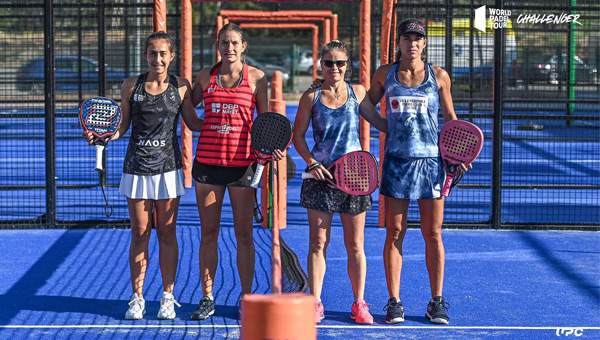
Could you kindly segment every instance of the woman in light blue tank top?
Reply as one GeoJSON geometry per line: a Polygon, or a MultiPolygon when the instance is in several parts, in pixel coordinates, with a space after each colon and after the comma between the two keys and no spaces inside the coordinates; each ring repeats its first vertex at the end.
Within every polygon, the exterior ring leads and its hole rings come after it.
{"type": "Polygon", "coordinates": [[[424,49],[427,44],[424,25],[416,19],[407,19],[399,25],[398,37],[399,54],[395,63],[382,66],[375,73],[367,99],[360,103],[361,114],[378,129],[386,133],[382,173],[381,194],[385,196],[385,207],[387,234],[384,249],[384,263],[389,295],[386,323],[404,322],[404,311],[400,296],[400,277],[402,265],[402,244],[407,228],[407,216],[410,199],[418,200],[421,219],[421,229],[426,245],[426,258],[432,297],[428,304],[426,314],[431,322],[445,324],[449,322],[446,303],[442,295],[444,273],[445,253],[441,236],[444,208],[444,199],[440,192],[444,182],[445,174],[439,155],[438,144],[439,133],[438,114],[440,109],[445,121],[456,119],[450,90],[451,82],[448,73],[441,68],[425,62],[424,49]],[[380,116],[374,106],[385,94],[386,118],[380,116]]]}
{"type": "Polygon", "coordinates": [[[294,126],[294,146],[306,162],[308,171],[316,178],[303,180],[300,205],[307,208],[310,231],[308,266],[309,286],[316,300],[315,311],[315,320],[318,324],[324,318],[324,308],[321,299],[321,294],[326,266],[325,255],[330,236],[333,213],[339,213],[343,226],[345,244],[348,255],[348,272],[352,286],[355,300],[351,307],[351,318],[362,324],[373,324],[373,318],[364,299],[364,291],[366,276],[366,258],[364,250],[364,228],[366,211],[371,209],[371,195],[359,196],[351,196],[341,191],[324,180],[332,177],[327,168],[336,160],[349,152],[361,150],[359,134],[359,104],[364,98],[367,90],[361,85],[353,85],[344,81],[344,76],[349,63],[347,47],[338,41],[333,41],[325,45],[321,53],[322,58],[321,63],[324,81],[321,87],[306,91],[300,100],[294,126]],[[305,135],[312,120],[314,147],[310,151],[305,135]]]}

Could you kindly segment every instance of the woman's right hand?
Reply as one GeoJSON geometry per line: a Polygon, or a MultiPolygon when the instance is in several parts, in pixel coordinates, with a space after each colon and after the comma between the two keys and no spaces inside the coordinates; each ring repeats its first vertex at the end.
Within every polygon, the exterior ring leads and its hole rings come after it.
{"type": "Polygon", "coordinates": [[[319,180],[324,180],[328,178],[332,180],[333,178],[330,172],[329,172],[322,164],[317,167],[308,171],[313,177],[314,179],[319,180]]]}
{"type": "Polygon", "coordinates": [[[84,131],[82,134],[82,135],[90,145],[92,145],[95,139],[94,135],[90,132],[88,131],[84,131]]]}

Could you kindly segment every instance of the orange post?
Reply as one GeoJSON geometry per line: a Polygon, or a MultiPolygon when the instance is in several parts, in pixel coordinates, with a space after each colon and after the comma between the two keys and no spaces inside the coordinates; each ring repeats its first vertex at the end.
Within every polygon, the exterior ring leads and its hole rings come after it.
{"type": "Polygon", "coordinates": [[[333,16],[332,14],[331,27],[331,36],[332,40],[337,40],[338,38],[338,16],[339,15],[335,14],[333,16]]]}
{"type": "MultiPolygon", "coordinates": [[[[371,0],[364,0],[361,2],[360,21],[361,19],[360,32],[360,71],[359,76],[360,82],[366,89],[370,89],[370,80],[371,74],[370,66],[371,44],[371,28],[370,24],[371,20],[371,0]]],[[[361,117],[360,120],[360,136],[362,149],[368,152],[370,149],[370,125],[366,120],[361,117]]]]}
{"type": "Polygon", "coordinates": [[[289,294],[267,295],[245,295],[242,297],[241,336],[241,340],[268,339],[283,339],[306,340],[313,340],[317,339],[317,331],[314,316],[315,303],[313,296],[300,293],[293,293],[289,294]]]}
{"type": "MultiPolygon", "coordinates": [[[[380,61],[381,65],[386,65],[395,57],[389,55],[390,39],[393,6],[394,0],[383,0],[381,30],[381,36],[380,61]]],[[[378,227],[386,227],[385,218],[385,205],[384,196],[380,194],[379,196],[378,227]]],[[[380,156],[380,164],[383,164],[384,159],[385,137],[385,133],[380,132],[380,144],[379,148],[380,156]]],[[[380,102],[380,114],[385,117],[387,108],[385,96],[380,102]]]]}
{"type": "Polygon", "coordinates": [[[331,35],[331,19],[327,18],[324,20],[323,27],[323,42],[326,43],[330,42],[332,40],[331,35]]]}
{"type": "Polygon", "coordinates": [[[153,19],[153,31],[155,32],[162,31],[167,32],[167,8],[166,1],[160,0],[154,0],[153,19]]]}
{"type": "MultiPolygon", "coordinates": [[[[181,76],[187,79],[193,85],[192,57],[192,34],[193,30],[192,21],[192,5],[190,0],[181,0],[181,76]]],[[[192,187],[193,180],[191,173],[194,158],[193,149],[193,140],[192,131],[188,128],[183,119],[181,119],[181,144],[183,169],[185,181],[184,181],[186,189],[192,187]]]]}

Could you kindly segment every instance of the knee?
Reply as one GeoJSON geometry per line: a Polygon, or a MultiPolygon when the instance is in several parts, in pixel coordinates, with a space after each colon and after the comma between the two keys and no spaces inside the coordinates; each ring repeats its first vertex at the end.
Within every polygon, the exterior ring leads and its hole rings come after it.
{"type": "Polygon", "coordinates": [[[238,244],[238,246],[245,246],[247,247],[253,245],[253,232],[252,228],[247,228],[249,229],[245,229],[236,231],[236,240],[238,244]]]}
{"type": "Polygon", "coordinates": [[[326,238],[324,237],[315,236],[310,238],[310,244],[309,248],[312,253],[316,253],[324,251],[327,247],[328,242],[326,238]]]}
{"type": "Polygon", "coordinates": [[[169,242],[175,240],[176,240],[176,228],[174,223],[171,225],[161,226],[157,226],[157,227],[156,231],[159,242],[169,242]]]}
{"type": "Polygon", "coordinates": [[[150,227],[146,228],[142,228],[138,227],[132,225],[131,242],[137,244],[141,244],[148,243],[151,233],[151,229],[150,227]]]}
{"type": "Polygon", "coordinates": [[[202,245],[215,244],[217,243],[219,234],[219,229],[217,228],[202,227],[201,234],[201,243],[202,245]]]}
{"type": "Polygon", "coordinates": [[[441,226],[438,228],[431,228],[427,230],[422,230],[422,234],[425,241],[425,242],[429,243],[436,244],[442,243],[442,239],[441,226]]]}

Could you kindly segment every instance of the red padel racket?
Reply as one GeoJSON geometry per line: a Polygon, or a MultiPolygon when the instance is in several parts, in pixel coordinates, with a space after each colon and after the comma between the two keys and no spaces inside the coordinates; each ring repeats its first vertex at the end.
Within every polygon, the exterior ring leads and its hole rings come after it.
{"type": "Polygon", "coordinates": [[[445,182],[441,194],[446,197],[448,196],[451,188],[461,179],[464,172],[459,164],[469,165],[476,159],[482,150],[484,138],[482,131],[475,125],[469,122],[462,120],[452,120],[445,123],[440,131],[439,145],[442,161],[447,172],[445,182]]]}
{"type": "Polygon", "coordinates": [[[281,114],[273,112],[265,112],[257,116],[253,123],[251,131],[251,141],[254,153],[257,158],[258,163],[254,177],[250,187],[257,188],[261,178],[262,172],[266,163],[271,161],[273,152],[277,149],[283,151],[288,147],[292,139],[293,131],[293,126],[290,120],[281,114]]]}
{"type": "Polygon", "coordinates": [[[109,140],[118,130],[121,124],[122,117],[120,106],[112,99],[100,97],[94,97],[83,102],[80,108],[80,122],[85,131],[90,132],[95,136],[94,145],[96,149],[96,163],[95,170],[102,171],[102,159],[104,147],[109,140]]]}
{"type": "MultiPolygon", "coordinates": [[[[379,174],[377,160],[370,152],[364,151],[353,151],[337,159],[327,170],[333,175],[333,180],[325,179],[342,191],[351,195],[367,195],[372,193],[378,187],[379,181],[379,174]]],[[[314,178],[310,173],[302,172],[302,179],[314,178]]]]}

